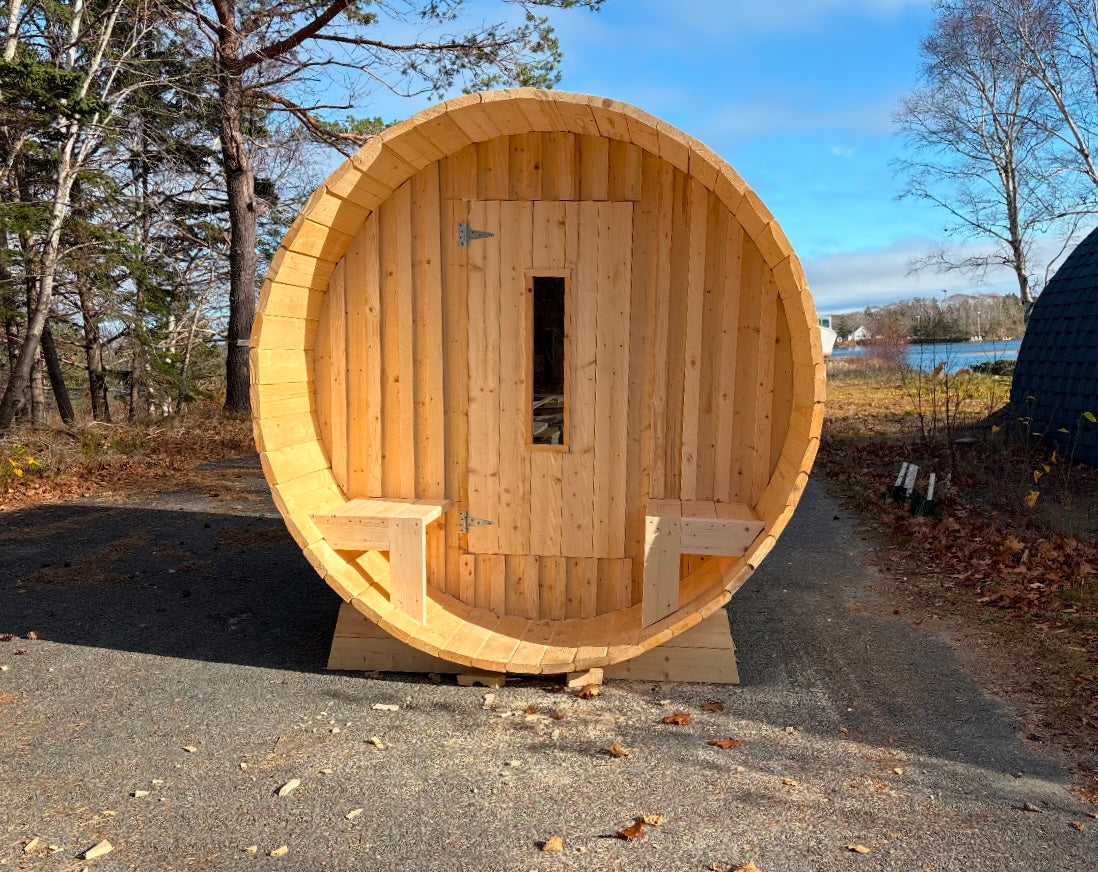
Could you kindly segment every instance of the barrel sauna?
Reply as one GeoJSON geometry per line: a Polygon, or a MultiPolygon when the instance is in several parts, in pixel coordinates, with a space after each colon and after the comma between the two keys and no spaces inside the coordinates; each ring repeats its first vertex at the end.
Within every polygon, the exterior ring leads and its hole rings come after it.
{"type": "Polygon", "coordinates": [[[603,98],[521,88],[470,95],[437,105],[385,131],[342,165],[309,200],[281,245],[262,290],[250,351],[255,438],[275,502],[310,564],[343,599],[396,638],[430,654],[475,668],[516,673],[558,673],[606,666],[635,656],[687,630],[723,606],[771,549],[802,493],[816,451],[823,415],[824,371],[815,311],[800,265],[777,222],[731,167],[701,143],[633,107],[603,98]]]}

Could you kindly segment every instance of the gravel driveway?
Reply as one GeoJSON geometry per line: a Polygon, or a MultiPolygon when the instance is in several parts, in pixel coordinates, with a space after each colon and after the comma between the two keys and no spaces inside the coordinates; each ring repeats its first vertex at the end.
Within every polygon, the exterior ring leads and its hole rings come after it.
{"type": "Polygon", "coordinates": [[[612,681],[601,698],[586,700],[553,691],[549,680],[519,681],[491,693],[409,675],[372,678],[323,670],[339,600],[314,574],[280,524],[254,457],[207,469],[206,487],[48,506],[0,515],[0,635],[0,720],[0,869],[159,869],[648,870],[733,869],[754,860],[759,870],[996,870],[1091,872],[1098,868],[1098,823],[1072,794],[1067,772],[1023,742],[1008,711],[967,674],[949,636],[908,616],[871,564],[851,519],[814,483],[774,553],[729,606],[743,684],[738,687],[612,681]],[[614,835],[646,813],[664,818],[634,842],[614,835]],[[114,849],[101,859],[82,861],[81,853],[105,839],[114,849]],[[564,837],[563,853],[544,853],[538,846],[553,833],[564,837]],[[692,714],[686,726],[663,725],[660,718],[677,711],[692,714]],[[726,750],[707,743],[725,736],[742,743],[726,750]],[[631,752],[617,760],[606,751],[616,741],[631,752]],[[291,778],[301,785],[279,797],[291,778]],[[713,700],[725,710],[702,711],[713,700]]]}

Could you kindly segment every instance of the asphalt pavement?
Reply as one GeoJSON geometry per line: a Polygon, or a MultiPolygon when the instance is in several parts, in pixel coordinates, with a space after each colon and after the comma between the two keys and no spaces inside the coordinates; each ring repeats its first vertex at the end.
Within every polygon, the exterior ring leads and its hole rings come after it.
{"type": "Polygon", "coordinates": [[[408,675],[373,677],[324,671],[339,600],[315,575],[278,519],[254,456],[215,467],[205,487],[68,503],[0,514],[0,640],[0,716],[0,869],[527,870],[730,870],[753,861],[761,871],[846,870],[1093,872],[1098,868],[1098,822],[1072,792],[1070,774],[1022,738],[1006,705],[980,689],[946,629],[917,622],[897,598],[895,582],[879,574],[853,522],[814,481],[776,549],[729,606],[742,683],[739,687],[610,681],[601,697],[585,700],[554,691],[551,679],[523,680],[492,692],[408,675]],[[615,835],[643,815],[663,817],[632,842],[615,835]],[[106,839],[113,849],[100,859],[81,860],[83,852],[106,839]],[[563,836],[563,852],[547,853],[539,847],[552,834],[563,836]],[[660,719],[678,711],[692,715],[687,726],[664,725],[660,719]],[[741,744],[724,750],[707,742],[730,737],[741,744]],[[630,753],[617,759],[606,750],[616,741],[630,753]],[[301,784],[279,797],[292,778],[301,784]]]}

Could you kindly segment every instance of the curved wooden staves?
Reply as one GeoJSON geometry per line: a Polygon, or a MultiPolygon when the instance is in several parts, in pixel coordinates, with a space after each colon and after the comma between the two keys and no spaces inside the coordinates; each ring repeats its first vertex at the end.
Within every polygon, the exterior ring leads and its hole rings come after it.
{"type": "Polygon", "coordinates": [[[387,130],[342,165],[308,201],[271,263],[251,341],[252,400],[256,443],[277,506],[309,562],[339,595],[393,636],[425,652],[477,668],[524,673],[557,673],[608,665],[635,656],[690,628],[724,605],[772,548],[800,498],[816,452],[823,417],[824,371],[814,307],[801,267],[778,223],[732,168],[701,143],[629,105],[589,96],[520,88],[465,96],[433,107],[387,130]],[[521,308],[494,284],[500,275],[520,281],[530,267],[563,267],[578,288],[612,289],[573,297],[572,370],[591,358],[591,378],[575,382],[574,401],[588,391],[590,443],[561,452],[528,452],[509,430],[479,433],[478,404],[520,402],[521,361],[509,359],[508,337],[527,326],[521,308]],[[414,553],[416,521],[396,523],[371,547],[340,541],[322,522],[363,498],[418,500],[428,521],[422,595],[393,583],[397,553],[414,553]],[[470,545],[481,532],[461,533],[457,509],[475,503],[480,486],[498,487],[502,518],[516,504],[533,502],[536,509],[488,533],[490,546],[470,545]],[[649,546],[669,516],[683,538],[672,585],[652,587],[649,546]],[[474,217],[521,241],[481,248],[456,246],[456,223],[474,217]],[[740,555],[706,540],[719,516],[755,523],[740,555]],[[606,533],[610,547],[597,544],[607,517],[622,519],[606,533]],[[588,335],[575,327],[585,317],[600,326],[588,335]]]}

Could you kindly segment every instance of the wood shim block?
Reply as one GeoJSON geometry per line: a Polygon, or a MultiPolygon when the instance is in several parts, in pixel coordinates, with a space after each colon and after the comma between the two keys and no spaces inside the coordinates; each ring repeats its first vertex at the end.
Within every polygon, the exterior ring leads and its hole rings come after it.
{"type": "Polygon", "coordinates": [[[566,684],[569,689],[581,690],[585,687],[592,684],[596,685],[600,685],[604,682],[605,672],[604,668],[596,667],[581,671],[567,673],[566,678],[566,684]]]}
{"type": "Polygon", "coordinates": [[[348,670],[452,674],[467,671],[467,667],[429,655],[398,640],[364,617],[351,605],[344,603],[340,609],[333,637],[327,668],[333,670],[348,670]]]}
{"type": "Polygon", "coordinates": [[[720,609],[693,628],[634,658],[604,668],[605,679],[617,679],[728,684],[740,684],[734,646],[730,631],[728,614],[725,609],[720,609]]]}
{"type": "MultiPolygon", "coordinates": [[[[694,627],[660,646],[633,659],[601,669],[604,679],[616,679],[737,684],[739,680],[726,610],[721,609],[694,627]]],[[[349,604],[343,603],[339,612],[327,668],[338,670],[454,674],[474,676],[475,671],[466,666],[428,655],[396,639],[368,620],[349,604]]],[[[600,669],[591,669],[574,676],[593,676],[600,669]]],[[[592,679],[583,683],[598,683],[592,679]]]]}

